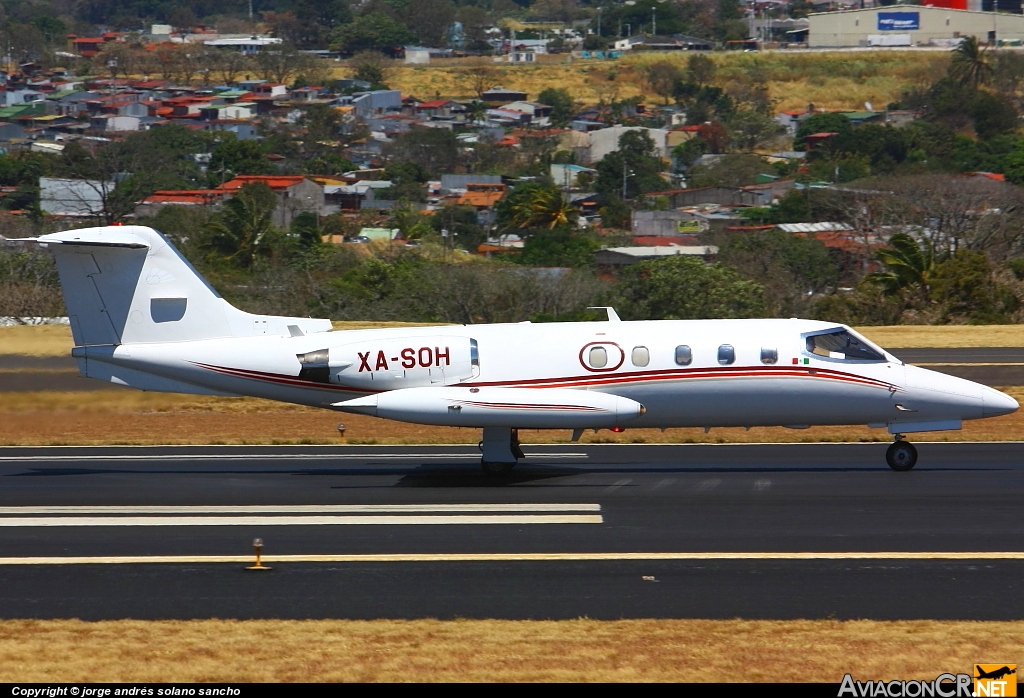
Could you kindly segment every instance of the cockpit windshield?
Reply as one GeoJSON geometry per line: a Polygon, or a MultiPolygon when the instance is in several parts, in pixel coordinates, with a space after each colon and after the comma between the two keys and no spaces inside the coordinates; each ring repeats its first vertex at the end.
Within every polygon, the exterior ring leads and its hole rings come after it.
{"type": "Polygon", "coordinates": [[[844,329],[838,329],[834,331],[808,336],[806,340],[806,348],[808,352],[821,356],[834,359],[851,360],[884,361],[885,357],[879,351],[844,329]]]}

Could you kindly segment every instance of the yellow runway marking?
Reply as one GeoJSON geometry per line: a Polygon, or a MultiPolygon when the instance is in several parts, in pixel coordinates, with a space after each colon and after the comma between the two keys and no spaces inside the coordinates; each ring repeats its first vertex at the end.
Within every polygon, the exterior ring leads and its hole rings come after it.
{"type": "MultiPolygon", "coordinates": [[[[671,552],[629,553],[438,553],[382,554],[265,555],[261,557],[264,563],[365,563],[438,562],[602,561],[690,561],[713,560],[1024,560],[1024,551],[1003,552],[671,552]]],[[[252,555],[236,555],[172,556],[98,556],[0,557],[0,565],[158,564],[162,563],[179,564],[246,563],[253,561],[252,555]]]]}

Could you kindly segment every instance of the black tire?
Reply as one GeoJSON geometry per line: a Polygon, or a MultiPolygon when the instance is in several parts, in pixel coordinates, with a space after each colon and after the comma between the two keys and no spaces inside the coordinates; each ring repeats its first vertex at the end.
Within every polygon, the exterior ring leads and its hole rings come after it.
{"type": "Polygon", "coordinates": [[[917,450],[911,443],[904,441],[896,441],[888,449],[886,455],[886,460],[889,467],[898,472],[903,472],[911,470],[916,464],[918,457],[917,450]]]}
{"type": "Polygon", "coordinates": [[[512,471],[516,463],[509,463],[495,462],[481,461],[481,466],[485,475],[492,476],[504,475],[512,471]]]}

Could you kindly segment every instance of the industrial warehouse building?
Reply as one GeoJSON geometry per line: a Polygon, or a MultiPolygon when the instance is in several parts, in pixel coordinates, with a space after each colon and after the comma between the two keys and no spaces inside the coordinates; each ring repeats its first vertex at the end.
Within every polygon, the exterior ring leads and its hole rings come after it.
{"type": "MultiPolygon", "coordinates": [[[[1016,44],[1024,40],[1024,15],[989,11],[975,11],[929,6],[894,5],[867,9],[809,14],[809,47],[906,46],[933,45],[955,45],[957,38],[973,36],[981,43],[992,45],[999,43],[1016,44]]],[[[982,3],[967,1],[971,6],[982,3]]]]}

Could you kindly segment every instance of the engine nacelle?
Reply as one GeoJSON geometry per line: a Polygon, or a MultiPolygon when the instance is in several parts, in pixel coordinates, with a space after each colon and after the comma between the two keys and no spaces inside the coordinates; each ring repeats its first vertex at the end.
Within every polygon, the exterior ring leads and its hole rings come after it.
{"type": "Polygon", "coordinates": [[[337,403],[332,406],[342,411],[361,413],[406,422],[444,426],[535,428],[602,428],[618,426],[644,414],[645,408],[634,400],[605,393],[559,388],[530,389],[522,388],[423,387],[396,390],[337,403]]]}

